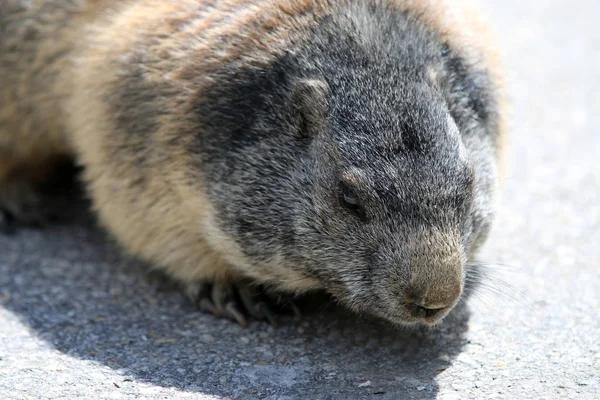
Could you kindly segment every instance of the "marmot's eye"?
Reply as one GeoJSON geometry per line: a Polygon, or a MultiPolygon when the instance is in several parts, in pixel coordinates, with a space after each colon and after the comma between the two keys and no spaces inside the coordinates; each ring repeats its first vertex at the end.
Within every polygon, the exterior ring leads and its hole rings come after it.
{"type": "Polygon", "coordinates": [[[342,206],[350,211],[355,215],[362,218],[364,214],[362,209],[360,205],[359,199],[355,192],[346,184],[342,182],[340,185],[340,190],[339,199],[342,206]]]}

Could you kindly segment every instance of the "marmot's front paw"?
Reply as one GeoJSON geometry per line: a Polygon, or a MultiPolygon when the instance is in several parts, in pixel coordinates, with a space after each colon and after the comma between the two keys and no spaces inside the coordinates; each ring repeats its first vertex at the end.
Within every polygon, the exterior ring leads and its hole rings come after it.
{"type": "Polygon", "coordinates": [[[36,226],[42,226],[46,224],[51,216],[47,214],[42,204],[41,198],[35,189],[29,184],[25,182],[9,182],[0,184],[0,232],[5,233],[13,233],[19,225],[36,226]]]}
{"type": "Polygon", "coordinates": [[[243,327],[247,327],[249,318],[267,321],[274,326],[278,326],[276,316],[280,314],[292,314],[300,318],[300,311],[294,303],[291,295],[268,293],[264,287],[247,282],[240,281],[232,283],[226,283],[204,282],[187,286],[185,292],[195,306],[201,310],[209,312],[216,316],[231,319],[238,322],[243,327]]]}
{"type": "Polygon", "coordinates": [[[13,233],[20,227],[24,226],[35,227],[43,227],[49,224],[67,219],[69,207],[67,207],[67,195],[55,194],[49,195],[43,194],[33,185],[26,181],[8,181],[10,182],[0,183],[0,233],[8,234],[13,233]]]}

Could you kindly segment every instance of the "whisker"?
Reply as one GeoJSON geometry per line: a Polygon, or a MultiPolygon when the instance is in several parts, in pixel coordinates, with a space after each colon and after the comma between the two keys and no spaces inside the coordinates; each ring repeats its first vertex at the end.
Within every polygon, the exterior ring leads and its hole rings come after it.
{"type": "Polygon", "coordinates": [[[479,301],[495,308],[499,309],[499,304],[505,305],[509,302],[513,302],[533,313],[537,313],[538,311],[533,302],[527,294],[510,283],[498,276],[505,273],[511,274],[516,273],[527,275],[532,275],[526,271],[520,270],[510,266],[497,263],[473,261],[465,264],[472,269],[467,269],[465,276],[465,290],[469,290],[471,295],[470,298],[479,301]],[[493,296],[485,296],[486,292],[493,296]],[[491,301],[496,304],[486,304],[491,301]]]}
{"type": "Polygon", "coordinates": [[[517,288],[513,285],[498,277],[491,274],[482,274],[476,277],[469,277],[469,279],[478,279],[480,283],[485,284],[489,286],[495,285],[494,287],[499,290],[502,288],[506,289],[511,292],[515,293],[521,297],[525,300],[528,300],[528,296],[523,292],[517,288]]]}
{"type": "Polygon", "coordinates": [[[475,309],[476,313],[482,317],[486,323],[486,324],[490,322],[488,318],[488,313],[483,312],[482,308],[475,302],[472,300],[476,300],[480,302],[485,304],[487,307],[487,304],[480,299],[474,299],[473,297],[469,297],[471,298],[465,300],[465,302],[471,309],[475,309]]]}
{"type": "Polygon", "coordinates": [[[467,271],[483,272],[484,271],[496,271],[514,273],[518,274],[531,275],[529,271],[521,269],[508,265],[499,263],[477,262],[468,262],[464,265],[468,268],[476,268],[475,270],[469,269],[467,271]]]}

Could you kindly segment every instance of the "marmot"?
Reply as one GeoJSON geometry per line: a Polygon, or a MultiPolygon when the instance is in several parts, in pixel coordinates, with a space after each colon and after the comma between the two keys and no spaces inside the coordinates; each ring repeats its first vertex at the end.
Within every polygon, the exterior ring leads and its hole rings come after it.
{"type": "Polygon", "coordinates": [[[51,174],[53,161],[67,155],[84,167],[83,180],[101,222],[127,250],[197,291],[200,307],[246,324],[245,316],[268,317],[254,302],[251,288],[258,284],[292,294],[322,288],[351,309],[378,316],[397,324],[433,324],[442,319],[458,301],[464,288],[468,262],[485,239],[493,218],[504,120],[501,70],[485,23],[465,0],[4,0],[0,6],[0,209],[4,222],[31,222],[41,215],[36,185],[51,174]]]}

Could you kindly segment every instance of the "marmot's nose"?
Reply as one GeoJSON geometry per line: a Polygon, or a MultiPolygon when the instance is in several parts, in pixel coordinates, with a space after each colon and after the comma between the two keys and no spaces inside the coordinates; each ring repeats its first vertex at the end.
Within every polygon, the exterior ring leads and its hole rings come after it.
{"type": "Polygon", "coordinates": [[[410,291],[404,306],[411,316],[417,319],[423,320],[425,322],[433,322],[441,318],[456,304],[461,293],[462,288],[460,282],[455,283],[457,284],[441,287],[434,285],[418,287],[413,286],[410,291]]]}

